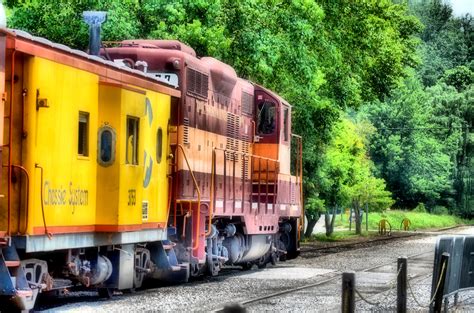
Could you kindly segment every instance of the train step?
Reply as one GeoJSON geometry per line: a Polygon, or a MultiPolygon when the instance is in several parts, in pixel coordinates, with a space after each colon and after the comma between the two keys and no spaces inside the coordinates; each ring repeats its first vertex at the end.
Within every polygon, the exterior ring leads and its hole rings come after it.
{"type": "Polygon", "coordinates": [[[7,267],[11,267],[11,268],[15,267],[19,267],[20,265],[21,264],[19,260],[5,260],[4,262],[7,267]]]}
{"type": "Polygon", "coordinates": [[[164,250],[170,250],[172,249],[177,245],[173,242],[169,242],[171,243],[167,243],[165,244],[164,242],[163,246],[164,250]]]}

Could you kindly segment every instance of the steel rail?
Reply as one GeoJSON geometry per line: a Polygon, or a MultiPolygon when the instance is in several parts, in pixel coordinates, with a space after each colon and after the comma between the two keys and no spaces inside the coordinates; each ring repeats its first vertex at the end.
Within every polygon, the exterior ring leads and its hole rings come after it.
{"type": "MultiPolygon", "coordinates": [[[[327,283],[333,281],[342,279],[341,278],[342,273],[336,273],[333,277],[317,282],[297,287],[291,288],[277,292],[258,297],[244,301],[238,302],[239,305],[246,305],[259,302],[265,300],[277,297],[282,295],[291,294],[299,291],[313,288],[327,283]]],[[[389,265],[397,262],[394,261],[380,265],[378,265],[360,270],[357,272],[366,272],[389,265]]],[[[434,252],[430,250],[431,251],[426,251],[408,256],[407,258],[413,258],[425,254],[434,252]]],[[[224,306],[210,312],[224,312],[224,306]]],[[[387,291],[385,289],[382,293],[387,291]]],[[[230,304],[229,302],[225,305],[230,304]]]]}

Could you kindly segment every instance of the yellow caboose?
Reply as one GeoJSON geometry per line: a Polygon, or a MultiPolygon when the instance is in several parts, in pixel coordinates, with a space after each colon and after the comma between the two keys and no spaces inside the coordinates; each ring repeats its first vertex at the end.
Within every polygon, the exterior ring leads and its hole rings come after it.
{"type": "Polygon", "coordinates": [[[5,287],[0,294],[13,297],[21,309],[31,308],[39,288],[31,288],[32,282],[48,290],[66,287],[54,283],[49,274],[48,264],[35,258],[36,253],[51,251],[52,258],[57,258],[59,269],[66,264],[69,269],[70,284],[82,283],[87,286],[108,287],[126,289],[140,286],[143,275],[135,269],[149,267],[150,262],[160,262],[164,249],[162,245],[142,253],[132,245],[136,243],[165,241],[167,237],[166,229],[169,205],[169,123],[172,98],[181,96],[178,91],[157,81],[146,73],[128,68],[21,32],[2,29],[0,33],[2,72],[4,119],[3,136],[0,211],[0,233],[2,247],[0,269],[8,270],[9,277],[0,275],[0,284],[5,287]]]}

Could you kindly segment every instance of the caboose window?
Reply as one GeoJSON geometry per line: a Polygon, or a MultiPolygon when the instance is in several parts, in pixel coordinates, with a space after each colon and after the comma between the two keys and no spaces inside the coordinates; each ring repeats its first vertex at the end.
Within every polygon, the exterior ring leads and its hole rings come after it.
{"type": "Polygon", "coordinates": [[[259,134],[271,134],[275,131],[276,123],[276,107],[274,103],[265,101],[258,105],[258,112],[257,119],[258,123],[257,128],[259,134]]]}
{"type": "Polygon", "coordinates": [[[126,163],[131,164],[138,165],[138,145],[139,123],[139,118],[127,116],[127,133],[126,140],[127,138],[126,147],[126,163]]]}
{"type": "Polygon", "coordinates": [[[158,164],[161,163],[162,158],[163,142],[162,138],[163,136],[163,132],[161,127],[159,127],[157,133],[157,140],[156,155],[156,159],[158,164]]]}
{"type": "Polygon", "coordinates": [[[79,112],[78,134],[78,154],[82,156],[88,156],[89,154],[88,148],[89,118],[89,113],[85,112],[79,112]]]}
{"type": "Polygon", "coordinates": [[[115,153],[116,137],[115,132],[113,128],[109,126],[104,126],[99,129],[98,136],[98,163],[103,166],[109,166],[113,164],[115,159],[115,153]]]}
{"type": "Polygon", "coordinates": [[[288,108],[284,108],[283,125],[284,137],[284,141],[288,141],[289,139],[289,129],[288,124],[289,110],[288,108]]]}

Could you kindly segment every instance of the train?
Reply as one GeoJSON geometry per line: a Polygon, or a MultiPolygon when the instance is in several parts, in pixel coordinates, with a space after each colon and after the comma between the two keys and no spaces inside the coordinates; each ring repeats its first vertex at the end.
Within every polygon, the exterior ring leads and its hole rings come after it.
{"type": "Polygon", "coordinates": [[[239,77],[232,67],[212,57],[198,57],[191,47],[176,40],[124,40],[106,48],[92,38],[89,54],[19,30],[0,28],[0,141],[2,167],[0,181],[0,307],[11,305],[21,310],[31,310],[40,293],[59,293],[76,288],[97,290],[100,296],[111,296],[115,290],[129,291],[141,287],[146,280],[179,283],[201,275],[216,275],[227,265],[238,265],[245,269],[297,257],[304,213],[303,200],[302,139],[291,132],[292,106],[280,96],[262,86],[239,77]]]}

